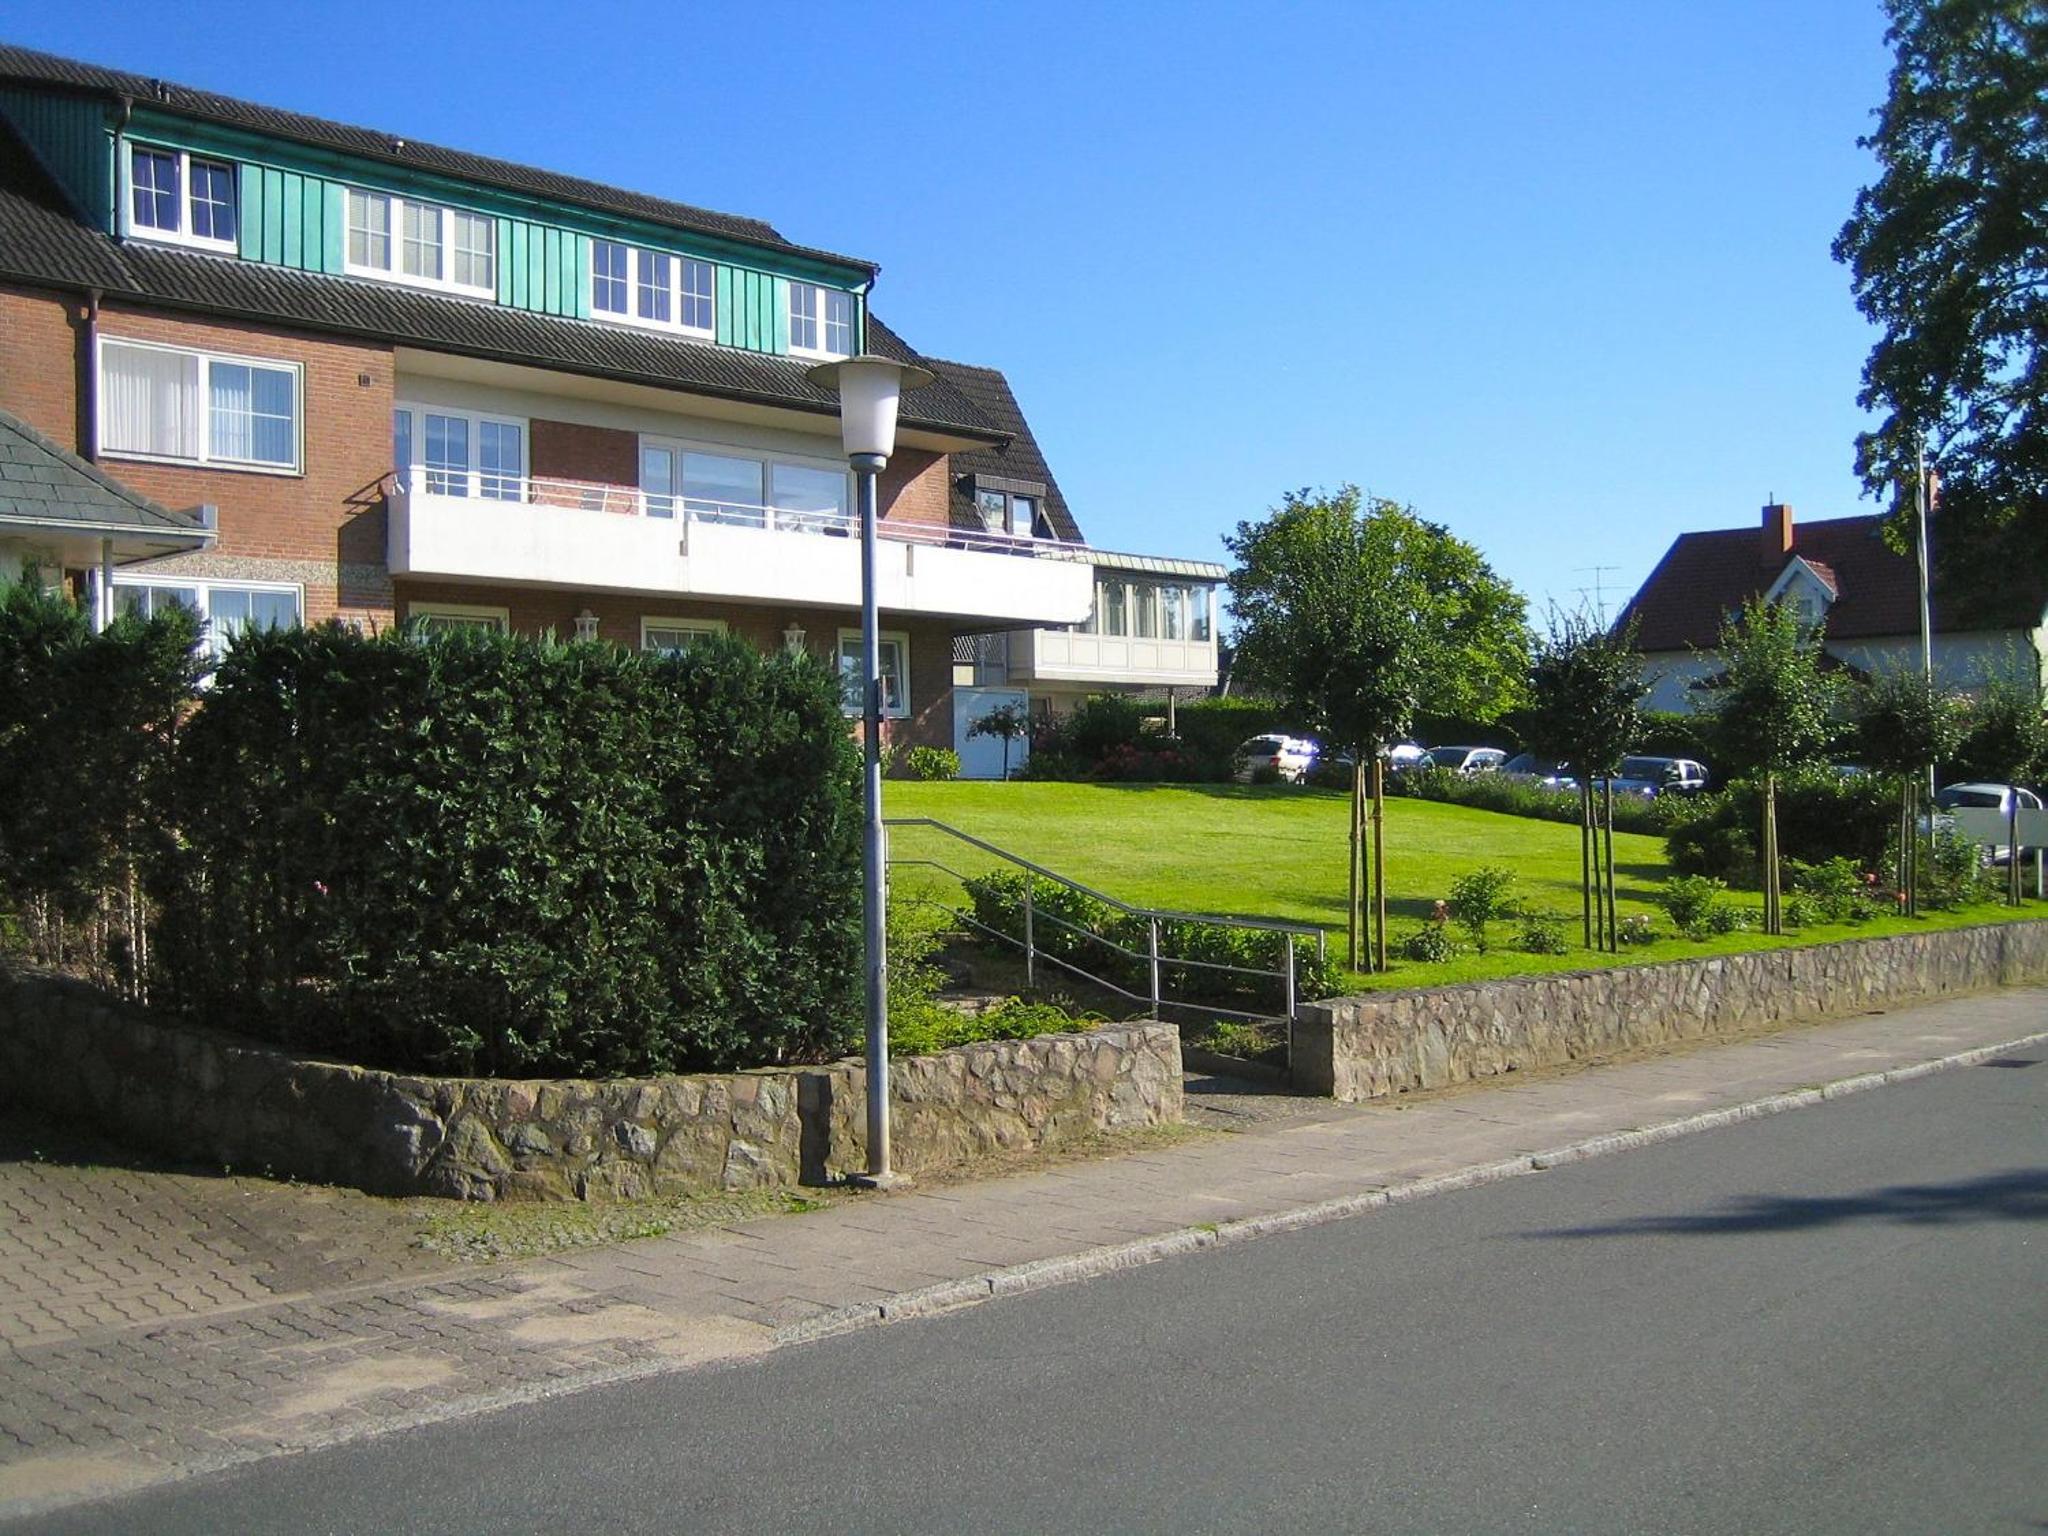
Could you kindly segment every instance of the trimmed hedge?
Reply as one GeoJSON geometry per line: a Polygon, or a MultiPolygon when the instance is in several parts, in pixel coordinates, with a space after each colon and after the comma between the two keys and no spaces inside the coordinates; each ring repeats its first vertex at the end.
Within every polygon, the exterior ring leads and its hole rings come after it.
{"type": "Polygon", "coordinates": [[[181,836],[159,865],[161,997],[194,1017],[278,1043],[395,1069],[509,1076],[622,1075],[721,1069],[837,1055],[857,1037],[859,838],[855,762],[834,677],[817,661],[709,640],[676,657],[481,633],[362,636],[334,626],[242,635],[180,742],[167,812],[181,836]]]}
{"type": "Polygon", "coordinates": [[[40,963],[82,968],[128,995],[139,995],[147,958],[147,927],[137,876],[165,831],[150,805],[196,679],[197,622],[179,606],[148,619],[124,615],[98,635],[80,610],[29,581],[0,583],[0,935],[18,942],[40,963]]]}
{"type": "MultiPolygon", "coordinates": [[[[1583,815],[1578,790],[1559,790],[1494,773],[1465,776],[1435,767],[1422,767],[1386,776],[1388,794],[1457,805],[1578,826],[1583,815]]],[[[1657,835],[1687,814],[1688,804],[1684,796],[1617,794],[1613,806],[1613,824],[1616,831],[1657,835]]]]}
{"type": "MultiPolygon", "coordinates": [[[[1874,775],[1845,776],[1823,766],[1781,775],[1776,791],[1780,845],[1786,857],[1814,864],[1842,858],[1861,871],[1884,868],[1887,843],[1898,818],[1897,785],[1874,775]]],[[[1761,788],[1753,781],[1739,780],[1723,789],[1688,800],[1673,796],[1677,811],[1666,832],[1667,855],[1677,874],[1708,876],[1739,886],[1756,886],[1761,865],[1761,788]]]]}

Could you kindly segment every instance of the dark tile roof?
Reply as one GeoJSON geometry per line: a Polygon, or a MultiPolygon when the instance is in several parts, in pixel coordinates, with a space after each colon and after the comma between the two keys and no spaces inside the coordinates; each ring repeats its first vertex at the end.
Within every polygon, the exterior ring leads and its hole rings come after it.
{"type": "Polygon", "coordinates": [[[956,526],[980,526],[968,477],[976,474],[1044,484],[1045,488],[1044,512],[1056,538],[1082,543],[1083,536],[1017,402],[1006,378],[998,370],[928,357],[924,363],[958,391],[1011,438],[1005,447],[952,454],[952,520],[956,526]]]}
{"type": "Polygon", "coordinates": [[[419,169],[541,197],[850,266],[872,274],[877,270],[871,262],[793,244],[762,220],[721,213],[518,164],[404,139],[392,133],[329,121],[19,47],[0,44],[0,80],[115,98],[126,97],[152,108],[415,169],[419,169]]]}
{"type": "MultiPolygon", "coordinates": [[[[1794,556],[1805,560],[1835,585],[1837,595],[1827,614],[1826,637],[1837,642],[1919,634],[1917,562],[1891,551],[1883,541],[1883,516],[1870,515],[1794,524],[1792,551],[1766,559],[1760,526],[1680,535],[1616,622],[1638,621],[1637,646],[1644,651],[1710,650],[1717,645],[1724,620],[1744,603],[1767,590],[1794,556]]],[[[2038,625],[2048,600],[2048,572],[2014,572],[1999,614],[1951,600],[1938,584],[1933,605],[1934,627],[1941,632],[2038,625]]]]}
{"type": "MultiPolygon", "coordinates": [[[[690,342],[628,327],[561,318],[384,283],[318,274],[138,242],[120,244],[71,217],[60,194],[15,135],[0,127],[0,276],[38,284],[100,291],[115,298],[678,389],[826,414],[836,413],[836,397],[809,382],[804,361],[690,342]]],[[[989,439],[1002,437],[1001,424],[993,423],[957,389],[943,383],[905,397],[904,425],[989,439]]],[[[915,357],[887,328],[871,320],[872,342],[915,357]]]]}
{"type": "Polygon", "coordinates": [[[134,492],[6,411],[0,411],[0,517],[29,520],[54,526],[121,527],[139,531],[202,534],[202,525],[191,516],[170,510],[134,492]]]}

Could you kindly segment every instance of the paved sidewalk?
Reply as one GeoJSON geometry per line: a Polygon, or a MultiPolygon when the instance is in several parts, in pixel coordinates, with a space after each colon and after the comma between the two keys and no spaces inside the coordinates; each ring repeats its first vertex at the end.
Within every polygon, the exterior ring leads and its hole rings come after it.
{"type": "Polygon", "coordinates": [[[251,1277],[248,1292],[222,1300],[180,1288],[187,1268],[220,1270],[221,1253],[167,1240],[142,1212],[75,1219],[10,1194],[38,1181],[0,1163],[0,1201],[15,1229],[0,1236],[0,1298],[15,1296],[18,1276],[51,1274],[48,1253],[72,1245],[57,1271],[90,1288],[133,1275],[161,1305],[70,1315],[53,1296],[28,1309],[0,1302],[0,1517],[231,1464],[654,1372],[736,1360],[792,1342],[1096,1273],[1419,1195],[1753,1113],[1818,1101],[1822,1085],[1878,1086],[1884,1074],[2021,1042],[2037,1055],[2048,1046],[2048,989],[2006,992],[1611,1065],[1375,1106],[1324,1105],[1275,1119],[1245,1113],[1243,1130],[1133,1154],[835,1204],[830,1209],[511,1265],[475,1269],[381,1251],[374,1239],[293,1270],[274,1231],[258,1220],[227,1271],[251,1277]]]}

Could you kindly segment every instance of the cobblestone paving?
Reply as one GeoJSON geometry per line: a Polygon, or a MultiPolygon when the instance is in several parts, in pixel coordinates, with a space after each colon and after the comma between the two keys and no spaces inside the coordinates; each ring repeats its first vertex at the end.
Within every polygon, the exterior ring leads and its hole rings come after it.
{"type": "Polygon", "coordinates": [[[291,1185],[245,1176],[207,1176],[138,1161],[92,1138],[15,1116],[0,1118],[0,1349],[29,1347],[273,1300],[443,1271],[451,1262],[410,1246],[412,1227],[400,1202],[378,1200],[349,1191],[291,1185]]]}

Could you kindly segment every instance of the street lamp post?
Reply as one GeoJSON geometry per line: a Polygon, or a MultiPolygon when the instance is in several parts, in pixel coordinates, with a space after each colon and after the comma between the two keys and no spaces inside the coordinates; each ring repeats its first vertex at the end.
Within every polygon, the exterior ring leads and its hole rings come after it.
{"type": "Polygon", "coordinates": [[[908,1181],[891,1168],[887,1027],[885,857],[881,799],[881,727],[883,699],[876,579],[876,481],[894,448],[900,394],[934,381],[928,370],[865,354],[808,369],[809,380],[839,396],[843,447],[855,475],[861,549],[864,788],[863,905],[865,974],[868,1168],[859,1182],[874,1188],[894,1188],[908,1181]]]}

